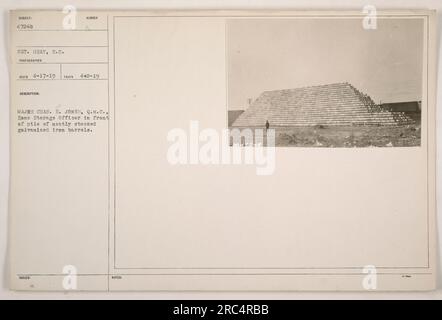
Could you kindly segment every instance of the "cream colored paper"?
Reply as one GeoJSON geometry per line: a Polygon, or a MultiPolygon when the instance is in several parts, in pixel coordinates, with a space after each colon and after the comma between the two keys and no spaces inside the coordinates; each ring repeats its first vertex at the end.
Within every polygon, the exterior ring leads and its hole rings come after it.
{"type": "MultiPolygon", "coordinates": [[[[365,14],[360,12],[264,11],[106,11],[76,12],[74,16],[57,11],[12,11],[10,16],[11,80],[11,158],[10,236],[11,289],[20,290],[260,290],[427,290],[435,288],[435,112],[436,46],[435,11],[377,12],[378,21],[411,19],[422,22],[421,146],[369,148],[322,148],[276,147],[274,173],[266,176],[257,175],[254,164],[193,164],[173,165],[166,158],[171,144],[167,138],[169,131],[178,128],[191,135],[192,121],[198,121],[199,131],[209,127],[220,131],[226,127],[234,73],[243,65],[233,65],[229,51],[229,27],[236,21],[298,21],[302,20],[338,22],[345,20],[363,21],[365,14]],[[376,288],[365,287],[368,278],[374,269],[376,288]]],[[[320,36],[311,43],[323,41],[320,36]]],[[[390,50],[387,45],[378,50],[390,50]]],[[[392,64],[395,60],[378,63],[392,64]]]]}

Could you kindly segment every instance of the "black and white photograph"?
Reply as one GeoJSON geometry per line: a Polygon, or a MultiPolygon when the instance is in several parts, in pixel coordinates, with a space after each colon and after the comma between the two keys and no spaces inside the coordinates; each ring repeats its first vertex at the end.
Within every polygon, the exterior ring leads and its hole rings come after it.
{"type": "Polygon", "coordinates": [[[323,18],[249,19],[230,19],[227,24],[228,102],[228,125],[230,129],[258,128],[275,130],[275,146],[280,147],[416,147],[421,145],[421,118],[423,82],[424,25],[422,17],[400,18],[378,17],[372,24],[360,18],[323,18]]]}

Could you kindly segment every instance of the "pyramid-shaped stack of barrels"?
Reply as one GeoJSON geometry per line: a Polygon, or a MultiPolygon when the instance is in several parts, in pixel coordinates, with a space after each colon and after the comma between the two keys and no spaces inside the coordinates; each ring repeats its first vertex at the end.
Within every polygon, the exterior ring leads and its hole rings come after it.
{"type": "Polygon", "coordinates": [[[320,125],[327,126],[382,125],[403,125],[415,123],[411,118],[402,113],[388,111],[375,104],[369,96],[362,93],[348,83],[336,83],[326,85],[314,86],[292,89],[269,91],[265,91],[252,103],[250,107],[233,122],[232,127],[263,127],[268,120],[271,127],[310,126],[320,125]]]}

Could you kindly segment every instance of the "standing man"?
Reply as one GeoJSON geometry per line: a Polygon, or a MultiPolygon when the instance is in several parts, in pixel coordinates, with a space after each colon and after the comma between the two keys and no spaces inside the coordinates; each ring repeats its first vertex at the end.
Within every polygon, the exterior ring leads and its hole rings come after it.
{"type": "Polygon", "coordinates": [[[265,124],[266,132],[268,130],[270,125],[268,120],[267,119],[265,124]]]}

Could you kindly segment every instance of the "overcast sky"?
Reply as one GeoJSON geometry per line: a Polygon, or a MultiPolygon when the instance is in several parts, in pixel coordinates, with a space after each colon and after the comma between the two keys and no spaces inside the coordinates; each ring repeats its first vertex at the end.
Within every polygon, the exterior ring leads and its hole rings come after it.
{"type": "Polygon", "coordinates": [[[227,31],[229,109],[245,108],[248,98],[257,98],[264,90],[274,90],[340,82],[348,82],[373,98],[375,102],[389,102],[421,100],[423,41],[423,19],[377,19],[377,30],[363,30],[361,18],[343,19],[252,19],[228,20],[227,31]]]}

